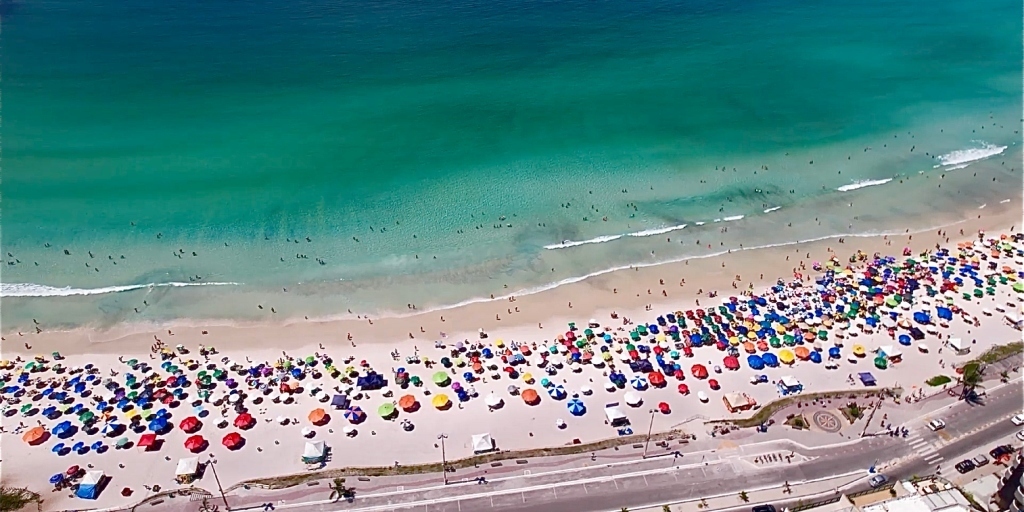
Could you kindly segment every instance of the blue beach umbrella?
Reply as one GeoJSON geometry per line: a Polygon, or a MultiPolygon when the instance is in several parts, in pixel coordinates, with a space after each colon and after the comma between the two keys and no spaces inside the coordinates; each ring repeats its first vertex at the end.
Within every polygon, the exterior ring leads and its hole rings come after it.
{"type": "Polygon", "coordinates": [[[73,428],[70,421],[64,421],[54,426],[51,430],[51,433],[56,436],[59,437],[63,436],[73,428]]]}
{"type": "Polygon", "coordinates": [[[841,350],[837,347],[831,347],[829,350],[829,357],[835,359],[837,359],[841,357],[841,350]]]}
{"type": "Polygon", "coordinates": [[[630,381],[630,385],[637,390],[642,390],[648,387],[648,383],[645,378],[638,376],[634,376],[630,381]]]}
{"type": "Polygon", "coordinates": [[[758,370],[763,369],[765,363],[761,357],[755,354],[750,354],[747,358],[748,365],[753,369],[758,370]]]}
{"type": "Polygon", "coordinates": [[[86,446],[84,442],[80,441],[79,441],[72,446],[71,450],[74,452],[81,452],[86,446]]]}
{"type": "Polygon", "coordinates": [[[577,398],[573,398],[567,402],[567,407],[571,415],[578,416],[582,415],[586,412],[586,408],[582,400],[577,398]]]}
{"type": "Polygon", "coordinates": [[[52,475],[49,479],[49,483],[54,485],[60,483],[64,481],[64,475],[59,473],[52,475]]]}
{"type": "Polygon", "coordinates": [[[66,447],[64,443],[57,443],[57,444],[53,446],[52,451],[54,453],[60,453],[66,449],[66,447]]]}
{"type": "Polygon", "coordinates": [[[561,399],[566,397],[566,391],[562,385],[556,385],[548,388],[548,395],[555,399],[561,399]]]}
{"type": "Polygon", "coordinates": [[[905,334],[901,334],[898,338],[898,342],[902,345],[907,346],[911,345],[911,338],[909,335],[905,334]]]}
{"type": "Polygon", "coordinates": [[[148,425],[149,430],[156,432],[160,432],[166,429],[168,425],[166,419],[162,417],[158,417],[158,418],[151,421],[148,425]]]}
{"type": "Polygon", "coordinates": [[[779,362],[777,357],[774,353],[766,352],[761,357],[765,365],[772,367],[778,366],[779,362]]]}
{"type": "Polygon", "coordinates": [[[42,415],[48,417],[54,415],[57,411],[55,406],[49,406],[45,408],[44,408],[41,413],[42,415]]]}

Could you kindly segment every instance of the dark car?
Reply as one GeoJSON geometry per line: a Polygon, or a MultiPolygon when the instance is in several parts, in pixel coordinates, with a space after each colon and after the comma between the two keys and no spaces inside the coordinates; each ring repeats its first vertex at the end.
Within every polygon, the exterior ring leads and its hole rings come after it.
{"type": "Polygon", "coordinates": [[[1009,445],[1002,445],[995,448],[988,453],[994,459],[998,459],[1006,455],[1009,455],[1013,453],[1013,448],[1009,445]]]}
{"type": "Polygon", "coordinates": [[[969,459],[965,459],[955,465],[955,468],[959,473],[964,474],[969,472],[975,469],[976,467],[973,461],[969,459]]]}
{"type": "Polygon", "coordinates": [[[878,488],[883,486],[888,482],[888,478],[883,474],[877,474],[873,476],[869,481],[869,485],[873,488],[878,488]]]}
{"type": "Polygon", "coordinates": [[[767,504],[765,505],[759,505],[752,508],[752,512],[776,512],[776,508],[773,505],[767,504]]]}

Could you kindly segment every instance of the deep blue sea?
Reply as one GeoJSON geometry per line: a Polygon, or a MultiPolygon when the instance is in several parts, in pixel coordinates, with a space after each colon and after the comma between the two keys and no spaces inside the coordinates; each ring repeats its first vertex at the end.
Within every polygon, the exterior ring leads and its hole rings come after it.
{"type": "Polygon", "coordinates": [[[5,331],[28,325],[32,317],[51,327],[194,318],[263,319],[255,304],[289,287],[290,296],[277,299],[281,316],[329,316],[348,310],[386,314],[412,302],[433,308],[511,291],[536,290],[615,267],[698,256],[710,252],[698,239],[720,241],[717,249],[934,224],[958,210],[1020,191],[961,176],[958,195],[935,195],[920,172],[1005,173],[1020,161],[1022,4],[1008,0],[815,2],[795,1],[490,1],[206,2],[3,0],[0,4],[0,70],[2,74],[2,318],[5,331]]]}

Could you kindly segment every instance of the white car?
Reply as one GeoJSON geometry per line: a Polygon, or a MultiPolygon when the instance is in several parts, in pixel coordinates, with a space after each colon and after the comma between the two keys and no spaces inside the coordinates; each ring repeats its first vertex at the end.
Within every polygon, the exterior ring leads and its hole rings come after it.
{"type": "Polygon", "coordinates": [[[697,396],[700,401],[704,403],[706,403],[709,401],[709,397],[702,391],[698,391],[697,396]]]}
{"type": "Polygon", "coordinates": [[[1024,429],[1016,434],[1016,438],[1019,440],[1024,441],[1024,429]]]}
{"type": "Polygon", "coordinates": [[[1024,425],[1024,413],[1014,415],[1011,419],[1012,423],[1015,425],[1019,426],[1024,425]]]}
{"type": "Polygon", "coordinates": [[[937,431],[943,429],[946,425],[943,420],[939,419],[935,419],[928,423],[928,428],[933,431],[937,431]]]}

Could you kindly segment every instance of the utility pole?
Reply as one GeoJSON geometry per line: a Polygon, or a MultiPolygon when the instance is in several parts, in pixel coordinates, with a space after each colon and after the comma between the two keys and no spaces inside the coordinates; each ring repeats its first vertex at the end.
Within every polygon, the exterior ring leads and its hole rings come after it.
{"type": "Polygon", "coordinates": [[[444,440],[448,437],[446,434],[442,433],[437,436],[440,441],[441,450],[442,454],[442,469],[443,481],[444,485],[448,485],[447,472],[447,468],[445,450],[444,440]]]}
{"type": "Polygon", "coordinates": [[[642,457],[642,458],[646,458],[648,447],[650,442],[653,429],[653,424],[656,411],[655,409],[650,409],[651,418],[649,427],[642,457]]]}
{"type": "Polygon", "coordinates": [[[216,482],[221,496],[227,511],[231,510],[217,473],[215,467],[217,460],[213,458],[213,454],[211,454],[211,459],[209,465],[213,471],[216,482]]]}

